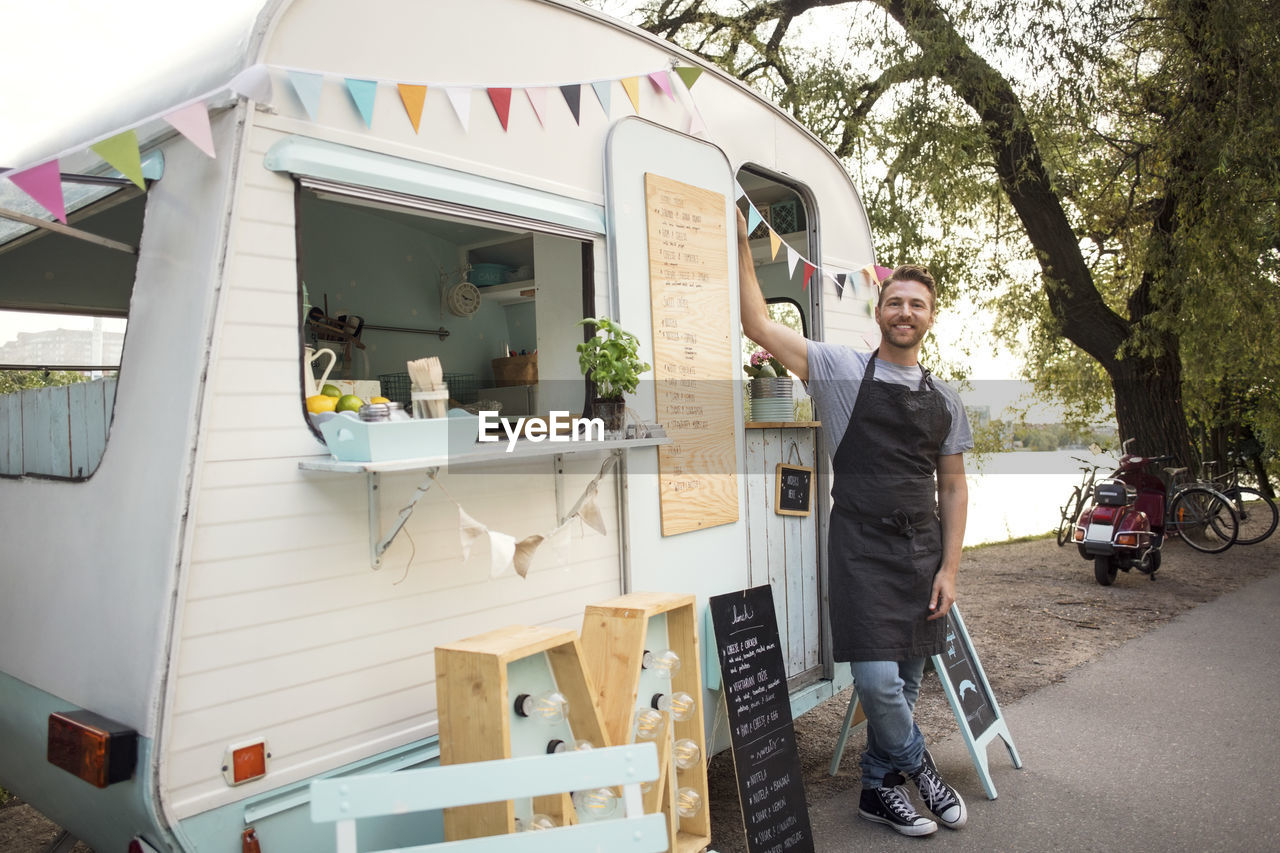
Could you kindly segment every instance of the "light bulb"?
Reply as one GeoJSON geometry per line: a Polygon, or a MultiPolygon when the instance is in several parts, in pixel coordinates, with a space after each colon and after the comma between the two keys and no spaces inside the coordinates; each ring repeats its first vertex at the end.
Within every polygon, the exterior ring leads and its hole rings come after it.
{"type": "Polygon", "coordinates": [[[535,718],[551,723],[565,720],[569,710],[568,701],[563,695],[556,691],[549,691],[537,695],[521,694],[517,696],[514,705],[516,713],[522,717],[535,718]]]}
{"type": "Polygon", "coordinates": [[[669,678],[681,668],[681,661],[679,655],[671,649],[667,649],[656,652],[645,650],[642,660],[642,667],[652,671],[658,678],[669,678]]]}
{"type": "Polygon", "coordinates": [[[544,814],[535,814],[527,820],[519,818],[515,819],[516,832],[546,830],[556,828],[556,824],[552,818],[544,814]]]}
{"type": "Polygon", "coordinates": [[[685,721],[690,719],[694,714],[697,708],[696,700],[688,693],[680,692],[669,694],[654,694],[651,700],[652,707],[662,711],[669,712],[676,721],[685,721]]]}
{"type": "Polygon", "coordinates": [[[679,815],[685,818],[692,818],[698,814],[702,806],[702,798],[697,791],[689,787],[683,787],[677,790],[676,803],[676,808],[679,815]]]}
{"type": "Polygon", "coordinates": [[[573,793],[573,801],[580,814],[584,819],[591,820],[609,817],[616,809],[618,800],[612,789],[604,787],[573,793]]]}
{"type": "Polygon", "coordinates": [[[686,738],[675,741],[673,749],[674,759],[677,767],[681,770],[686,770],[696,765],[701,757],[701,751],[699,746],[695,741],[686,738]]]}
{"type": "Polygon", "coordinates": [[[578,739],[571,744],[559,739],[554,739],[548,742],[547,753],[562,753],[570,751],[584,751],[594,749],[594,744],[588,740],[584,739],[578,739]]]}
{"type": "Polygon", "coordinates": [[[653,740],[657,738],[662,729],[664,722],[663,715],[657,710],[650,708],[645,708],[638,711],[635,716],[635,732],[637,740],[653,740]]]}

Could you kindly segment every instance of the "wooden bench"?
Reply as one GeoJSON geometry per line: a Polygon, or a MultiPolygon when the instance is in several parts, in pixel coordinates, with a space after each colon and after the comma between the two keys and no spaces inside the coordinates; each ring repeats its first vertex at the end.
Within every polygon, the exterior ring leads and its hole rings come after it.
{"type": "Polygon", "coordinates": [[[320,780],[311,783],[311,815],[313,823],[335,822],[337,853],[357,853],[356,821],[360,819],[622,785],[624,816],[556,828],[389,849],[379,853],[412,853],[416,851],[475,853],[507,851],[546,853],[605,851],[609,853],[656,853],[667,850],[667,829],[663,814],[644,814],[640,783],[658,779],[658,759],[654,743],[640,743],[606,748],[320,780]]]}

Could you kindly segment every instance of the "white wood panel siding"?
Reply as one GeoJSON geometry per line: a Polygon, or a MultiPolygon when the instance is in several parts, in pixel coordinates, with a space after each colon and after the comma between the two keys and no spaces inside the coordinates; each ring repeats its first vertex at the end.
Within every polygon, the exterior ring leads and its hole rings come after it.
{"type": "Polygon", "coordinates": [[[803,465],[814,468],[813,430],[801,428],[746,429],[746,444],[749,548],[752,586],[771,584],[781,644],[789,678],[819,666],[820,610],[817,571],[816,510],[820,496],[814,495],[815,512],[806,517],[778,515],[774,510],[775,471],[777,463],[788,461],[792,440],[797,443],[803,465]]]}
{"type": "MultiPolygon", "coordinates": [[[[599,506],[610,528],[607,537],[579,525],[568,531],[563,557],[550,542],[539,550],[527,579],[511,574],[490,578],[488,543],[477,544],[468,562],[462,559],[455,499],[477,520],[518,538],[556,528],[556,506],[552,459],[443,472],[384,556],[381,570],[370,568],[366,477],[298,470],[298,460],[326,453],[304,422],[298,337],[293,182],[261,168],[262,157],[280,134],[259,128],[252,130],[219,313],[193,505],[193,520],[161,771],[165,799],[177,818],[185,817],[435,733],[434,646],[512,623],[579,629],[584,606],[621,592],[616,482],[611,474],[600,483],[599,506]],[[229,744],[260,736],[269,739],[272,770],[264,780],[233,789],[221,779],[222,754],[229,744]]],[[[380,496],[384,531],[412,495],[422,473],[382,474],[380,496]]],[[[567,458],[563,489],[567,509],[599,469],[603,456],[588,453],[567,458]]]]}

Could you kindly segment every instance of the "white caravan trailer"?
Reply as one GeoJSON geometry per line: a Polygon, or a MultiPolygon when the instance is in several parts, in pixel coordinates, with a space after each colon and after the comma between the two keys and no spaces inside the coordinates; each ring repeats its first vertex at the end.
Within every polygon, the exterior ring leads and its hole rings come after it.
{"type": "MultiPolygon", "coordinates": [[[[677,47],[567,0],[296,0],[270,3],[222,42],[80,121],[4,153],[16,175],[58,156],[71,230],[29,225],[25,196],[0,179],[0,315],[53,314],[49,330],[0,347],[0,367],[94,370],[91,382],[0,395],[0,782],[101,852],[124,851],[135,837],[160,850],[239,852],[249,826],[265,852],[332,850],[331,835],[308,821],[308,782],[322,776],[432,763],[438,756],[434,647],[512,623],[578,629],[585,606],[637,589],[710,595],[772,583],[795,713],[848,685],[824,645],[823,499],[808,516],[776,513],[773,475],[779,461],[817,468],[816,493],[825,495],[813,421],[749,422],[745,416],[732,209],[740,187],[766,219],[753,233],[766,295],[789,304],[811,336],[863,346],[874,337],[867,284],[855,272],[875,261],[864,210],[840,162],[786,113],[677,47]],[[576,357],[580,317],[608,315],[638,334],[645,361],[674,370],[662,343],[675,341],[705,381],[686,402],[694,412],[704,388],[729,389],[730,408],[713,423],[694,424],[728,453],[727,498],[714,512],[667,516],[679,500],[660,475],[661,438],[554,445],[486,446],[443,465],[404,458],[365,464],[335,461],[305,404],[322,372],[350,392],[401,395],[407,360],[439,356],[457,401],[500,399],[509,415],[583,411],[585,388],[576,357]],[[720,306],[667,337],[673,303],[652,287],[646,175],[692,195],[714,228],[707,250],[725,269],[720,306]],[[136,733],[136,759],[100,789],[51,762],[52,713],[88,712],[121,743],[136,733]],[[87,146],[131,129],[139,140],[145,191],[104,164],[87,146]],[[193,103],[205,105],[214,158],[164,120],[160,117],[193,103]],[[547,533],[522,577],[489,548],[547,533]],[[719,322],[732,331],[718,351],[693,338],[719,322]],[[469,558],[463,553],[460,506],[481,534],[469,558]],[[498,385],[493,360],[525,368],[514,385],[498,385]],[[245,781],[228,756],[260,743],[245,781]],[[68,314],[87,319],[97,332],[58,332],[68,314]],[[89,336],[80,355],[57,353],[77,336],[89,336]],[[575,522],[590,503],[599,529],[575,522]]],[[[679,412],[647,381],[627,404],[642,425],[679,412]]],[[[711,668],[704,710],[717,744],[727,745],[711,668]]],[[[82,729],[57,730],[63,766],[82,729]]]]}

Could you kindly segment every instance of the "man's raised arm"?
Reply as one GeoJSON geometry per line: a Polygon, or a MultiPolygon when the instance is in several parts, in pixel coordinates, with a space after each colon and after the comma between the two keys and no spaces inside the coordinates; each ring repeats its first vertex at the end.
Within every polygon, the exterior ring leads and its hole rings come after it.
{"type": "Polygon", "coordinates": [[[737,219],[739,267],[740,273],[740,307],[743,330],[746,336],[763,347],[775,357],[792,373],[803,381],[808,381],[807,358],[807,340],[799,332],[773,320],[769,315],[767,305],[759,284],[750,250],[746,219],[739,209],[737,219]]]}

